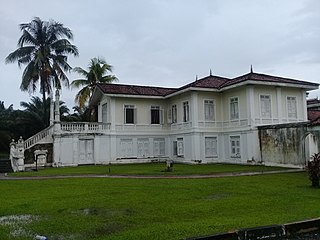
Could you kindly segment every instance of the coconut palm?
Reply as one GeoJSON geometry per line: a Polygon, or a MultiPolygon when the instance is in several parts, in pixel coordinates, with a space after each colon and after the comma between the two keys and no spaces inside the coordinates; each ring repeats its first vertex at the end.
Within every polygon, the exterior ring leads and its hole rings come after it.
{"type": "Polygon", "coordinates": [[[83,109],[88,101],[92,95],[94,89],[98,83],[109,83],[119,80],[114,75],[110,75],[107,73],[112,72],[112,66],[108,64],[103,58],[93,58],[90,62],[88,68],[88,72],[80,67],[76,67],[72,70],[85,78],[73,80],[70,87],[74,88],[78,88],[82,87],[82,89],[77,93],[75,98],[75,102],[79,105],[80,109],[83,109]]]}
{"type": "Polygon", "coordinates": [[[40,91],[42,94],[42,101],[45,102],[47,93],[49,94],[52,90],[52,84],[60,90],[62,82],[65,86],[69,86],[69,82],[65,72],[69,72],[72,68],[67,61],[67,55],[70,54],[78,57],[78,51],[77,47],[71,44],[69,40],[72,40],[73,35],[70,29],[65,27],[60,23],[52,20],[48,21],[42,21],[39,17],[35,17],[30,23],[26,23],[20,24],[20,28],[22,34],[18,41],[18,48],[6,57],[6,63],[18,62],[18,66],[26,65],[22,75],[22,82],[19,88],[23,91],[35,92],[39,83],[40,87],[40,91]]]}
{"type": "MultiPolygon", "coordinates": [[[[18,119],[17,123],[18,123],[26,126],[33,131],[29,133],[27,137],[29,137],[34,134],[42,130],[48,126],[49,126],[49,119],[50,117],[48,112],[45,113],[44,109],[48,109],[50,106],[51,99],[47,98],[44,103],[42,102],[41,98],[33,96],[30,102],[20,102],[20,104],[24,109],[23,113],[24,112],[23,116],[19,119],[18,119]],[[43,116],[45,116],[46,120],[45,122],[41,121],[43,116]]],[[[60,117],[67,115],[69,115],[69,110],[64,101],[60,101],[59,104],[60,117]]]]}

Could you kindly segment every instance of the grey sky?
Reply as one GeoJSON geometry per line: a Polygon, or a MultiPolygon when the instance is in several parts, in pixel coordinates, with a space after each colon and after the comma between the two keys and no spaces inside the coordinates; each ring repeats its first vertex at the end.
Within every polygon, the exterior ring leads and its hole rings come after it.
{"type": "MultiPolygon", "coordinates": [[[[68,57],[71,65],[85,68],[92,57],[103,56],[114,68],[114,73],[119,79],[119,83],[129,84],[177,87],[195,80],[196,74],[200,78],[208,75],[210,67],[214,75],[234,77],[247,73],[252,63],[255,72],[293,78],[320,83],[320,0],[177,0],[94,0],[90,1],[80,0],[57,0],[53,1],[35,0],[26,1],[16,0],[0,0],[0,101],[5,101],[6,107],[13,103],[15,108],[20,108],[20,101],[29,101],[30,95],[19,90],[23,68],[19,69],[17,64],[5,64],[4,58],[17,47],[17,41],[21,34],[18,24],[30,22],[35,15],[44,20],[53,19],[62,23],[74,32],[74,43],[79,49],[80,57],[68,57]]],[[[62,98],[70,108],[74,105],[73,99],[76,91],[63,89],[62,98]]],[[[70,73],[70,82],[79,76],[70,73]]],[[[318,96],[317,91],[310,96],[318,96]]]]}

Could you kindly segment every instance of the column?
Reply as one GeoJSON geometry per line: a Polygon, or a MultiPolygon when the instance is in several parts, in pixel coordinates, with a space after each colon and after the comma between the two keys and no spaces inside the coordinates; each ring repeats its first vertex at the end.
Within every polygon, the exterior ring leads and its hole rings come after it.
{"type": "Polygon", "coordinates": [[[281,89],[282,88],[278,87],[276,89],[277,106],[277,111],[278,115],[279,123],[282,123],[282,94],[281,89]]]}
{"type": "Polygon", "coordinates": [[[255,104],[254,97],[254,87],[252,86],[248,86],[246,90],[247,109],[247,113],[248,125],[251,126],[255,125],[255,115],[254,108],[255,104]]]}

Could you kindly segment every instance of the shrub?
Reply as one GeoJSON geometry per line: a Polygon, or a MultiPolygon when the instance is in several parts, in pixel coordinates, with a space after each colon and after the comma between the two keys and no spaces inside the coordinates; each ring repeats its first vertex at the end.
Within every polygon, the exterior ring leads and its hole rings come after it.
{"type": "Polygon", "coordinates": [[[309,178],[311,182],[313,187],[319,187],[320,171],[320,153],[315,153],[310,161],[308,161],[307,167],[308,175],[309,173],[309,178]]]}

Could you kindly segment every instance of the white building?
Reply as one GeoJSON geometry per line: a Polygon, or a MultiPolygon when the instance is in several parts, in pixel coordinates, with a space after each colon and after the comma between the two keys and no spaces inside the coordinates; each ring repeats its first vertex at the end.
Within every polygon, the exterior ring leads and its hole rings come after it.
{"type": "Polygon", "coordinates": [[[218,162],[245,163],[249,160],[261,161],[260,145],[257,126],[299,122],[307,122],[306,91],[317,89],[319,84],[308,82],[255,73],[250,73],[231,79],[210,75],[179,88],[168,88],[114,84],[98,84],[91,99],[90,105],[95,107],[98,111],[98,123],[75,123],[61,122],[57,118],[54,125],[38,134],[38,140],[30,139],[25,142],[30,147],[38,142],[53,141],[53,165],[101,164],[118,163],[148,162],[169,159],[179,162],[192,163],[196,162],[209,163],[218,162]]]}

